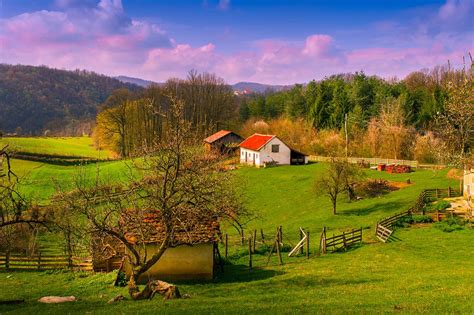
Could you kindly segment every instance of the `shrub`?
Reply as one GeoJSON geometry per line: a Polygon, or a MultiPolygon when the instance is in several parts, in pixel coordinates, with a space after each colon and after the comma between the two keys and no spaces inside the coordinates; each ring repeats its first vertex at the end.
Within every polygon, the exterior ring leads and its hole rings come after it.
{"type": "Polygon", "coordinates": [[[384,180],[368,180],[364,182],[362,182],[357,184],[356,189],[356,195],[361,197],[370,198],[371,198],[383,195],[395,189],[393,187],[389,185],[388,181],[384,180]]]}
{"type": "Polygon", "coordinates": [[[433,221],[433,220],[430,216],[426,215],[413,215],[412,218],[412,223],[416,224],[417,223],[432,223],[433,221]]]}
{"type": "Polygon", "coordinates": [[[434,224],[435,228],[436,228],[444,232],[448,232],[449,233],[457,230],[461,230],[464,229],[465,221],[458,217],[449,217],[442,221],[434,224]]]}
{"type": "Polygon", "coordinates": [[[446,209],[451,207],[451,204],[448,202],[444,200],[442,200],[437,203],[433,205],[434,210],[442,211],[446,209]]]}

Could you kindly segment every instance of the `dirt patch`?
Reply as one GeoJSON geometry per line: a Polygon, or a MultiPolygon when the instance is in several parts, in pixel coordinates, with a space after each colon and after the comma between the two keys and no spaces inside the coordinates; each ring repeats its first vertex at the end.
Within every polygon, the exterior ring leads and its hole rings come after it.
{"type": "Polygon", "coordinates": [[[400,189],[405,188],[413,184],[414,183],[400,182],[394,181],[390,181],[389,180],[388,185],[394,188],[394,190],[396,190],[400,189]]]}
{"type": "Polygon", "coordinates": [[[447,174],[447,178],[454,179],[460,180],[463,176],[463,171],[459,169],[458,169],[453,168],[449,170],[447,174]]]}

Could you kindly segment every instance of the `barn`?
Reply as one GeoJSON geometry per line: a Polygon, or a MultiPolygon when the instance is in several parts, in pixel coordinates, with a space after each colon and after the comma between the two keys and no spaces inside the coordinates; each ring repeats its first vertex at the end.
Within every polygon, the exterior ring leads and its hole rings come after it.
{"type": "Polygon", "coordinates": [[[240,145],[240,162],[243,164],[253,165],[259,167],[271,165],[308,164],[308,156],[305,154],[291,148],[275,135],[253,134],[253,135],[244,140],[240,145]]]}
{"type": "Polygon", "coordinates": [[[242,142],[243,138],[237,134],[232,131],[225,130],[221,130],[204,139],[206,149],[210,151],[214,151],[226,154],[236,151],[240,142],[242,142]]]}

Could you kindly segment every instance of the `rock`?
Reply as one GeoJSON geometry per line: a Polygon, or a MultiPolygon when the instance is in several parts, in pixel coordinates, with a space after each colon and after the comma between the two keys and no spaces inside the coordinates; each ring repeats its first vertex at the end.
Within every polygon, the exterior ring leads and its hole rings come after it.
{"type": "Polygon", "coordinates": [[[65,297],[57,296],[46,296],[39,299],[38,302],[42,303],[46,303],[51,304],[69,302],[73,302],[77,300],[74,296],[63,296],[65,297]]]}
{"type": "Polygon", "coordinates": [[[124,300],[126,298],[122,295],[119,295],[111,299],[106,303],[109,304],[110,304],[124,300]]]}

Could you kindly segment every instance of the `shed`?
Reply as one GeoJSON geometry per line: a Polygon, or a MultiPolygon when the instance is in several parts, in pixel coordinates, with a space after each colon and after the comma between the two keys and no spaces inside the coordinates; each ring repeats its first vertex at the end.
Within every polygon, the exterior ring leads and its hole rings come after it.
{"type": "Polygon", "coordinates": [[[221,130],[204,139],[206,149],[215,151],[226,154],[236,151],[238,148],[238,144],[243,141],[243,138],[234,132],[226,130],[221,130]]]}
{"type": "Polygon", "coordinates": [[[305,154],[291,148],[275,135],[265,135],[256,133],[244,140],[240,145],[240,163],[252,165],[259,167],[274,164],[282,165],[297,164],[308,164],[308,156],[305,154]]]}
{"type": "MultiPolygon", "coordinates": [[[[155,265],[139,278],[138,283],[145,283],[156,279],[172,281],[179,280],[210,280],[213,278],[217,253],[217,242],[221,236],[219,223],[215,219],[207,218],[202,218],[192,225],[188,223],[185,229],[176,227],[169,247],[155,265]]],[[[138,245],[138,239],[137,235],[141,235],[145,234],[147,240],[143,246],[143,251],[146,251],[147,256],[151,257],[158,249],[165,236],[165,228],[155,213],[151,212],[145,215],[142,219],[146,226],[140,230],[136,228],[131,223],[126,234],[127,241],[138,245]]],[[[126,259],[123,269],[127,276],[131,276],[131,267],[126,259]]]]}

